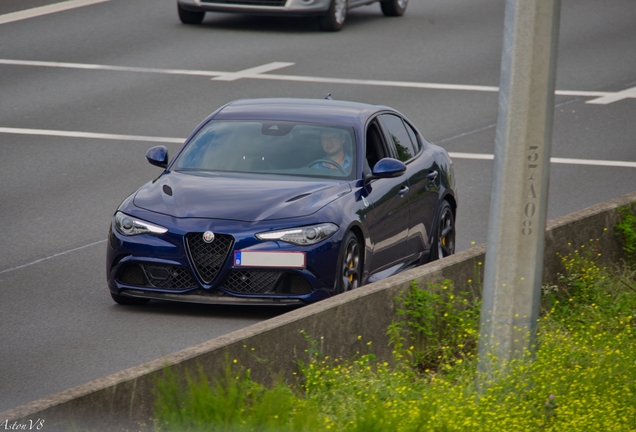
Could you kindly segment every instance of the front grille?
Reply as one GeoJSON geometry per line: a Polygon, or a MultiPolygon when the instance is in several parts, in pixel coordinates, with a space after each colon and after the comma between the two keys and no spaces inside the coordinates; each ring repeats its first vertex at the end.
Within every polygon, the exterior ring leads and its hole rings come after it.
{"type": "Polygon", "coordinates": [[[269,294],[294,295],[307,294],[312,292],[311,286],[305,277],[291,272],[286,273],[273,271],[249,270],[232,270],[221,286],[231,292],[239,294],[269,294]]]}
{"type": "Polygon", "coordinates": [[[286,0],[202,0],[202,3],[221,4],[233,5],[254,6],[284,7],[286,3],[286,0]]]}
{"type": "Polygon", "coordinates": [[[281,272],[263,271],[232,271],[223,283],[223,287],[235,293],[248,294],[257,294],[272,293],[275,287],[275,285],[280,276],[281,272]]]}
{"type": "Polygon", "coordinates": [[[117,280],[123,284],[142,287],[179,290],[194,287],[197,285],[186,268],[177,266],[141,264],[134,263],[124,266],[118,273],[117,280]]]}
{"type": "Polygon", "coordinates": [[[202,281],[207,284],[211,284],[216,278],[232,250],[234,239],[231,235],[216,234],[214,240],[210,243],[206,243],[203,239],[203,233],[190,233],[186,235],[186,243],[188,252],[196,272],[202,281]]]}

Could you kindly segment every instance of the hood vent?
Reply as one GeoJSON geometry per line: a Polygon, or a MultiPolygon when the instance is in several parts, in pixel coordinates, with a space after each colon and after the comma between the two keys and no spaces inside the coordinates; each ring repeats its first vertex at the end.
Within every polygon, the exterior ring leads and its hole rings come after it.
{"type": "Polygon", "coordinates": [[[294,197],[286,201],[287,203],[295,201],[305,197],[311,195],[311,193],[306,193],[294,197]]]}

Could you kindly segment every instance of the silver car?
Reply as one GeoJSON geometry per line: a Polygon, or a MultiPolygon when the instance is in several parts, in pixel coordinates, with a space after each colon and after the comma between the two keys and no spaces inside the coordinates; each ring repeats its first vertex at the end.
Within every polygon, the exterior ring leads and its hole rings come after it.
{"type": "Polygon", "coordinates": [[[322,30],[329,31],[338,31],[343,27],[348,10],[356,7],[379,2],[384,16],[403,16],[409,0],[177,0],[178,12],[181,22],[185,24],[201,24],[206,12],[227,12],[259,15],[317,16],[322,30]]]}

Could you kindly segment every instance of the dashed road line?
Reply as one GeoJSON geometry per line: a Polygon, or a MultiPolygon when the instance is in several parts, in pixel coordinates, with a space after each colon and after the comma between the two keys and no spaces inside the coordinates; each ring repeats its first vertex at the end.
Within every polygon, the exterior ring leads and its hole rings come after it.
{"type": "Polygon", "coordinates": [[[93,246],[104,243],[108,240],[104,239],[99,241],[69,250],[62,252],[43,258],[34,261],[26,264],[21,265],[11,268],[0,271],[0,275],[1,274],[21,269],[45,261],[77,251],[93,246]]]}
{"type": "Polygon", "coordinates": [[[627,89],[613,93],[610,93],[604,96],[591,100],[590,100],[585,103],[592,104],[599,104],[604,105],[608,104],[629,98],[636,98],[636,87],[632,87],[627,89]]]}
{"type": "Polygon", "coordinates": [[[228,81],[234,81],[243,78],[251,78],[262,73],[269,72],[290,66],[294,65],[294,63],[282,62],[274,62],[267,64],[263,65],[233,73],[229,73],[213,78],[213,80],[228,81]]]}
{"type": "Polygon", "coordinates": [[[480,132],[482,132],[496,127],[496,122],[495,124],[491,124],[486,126],[469,131],[465,132],[449,137],[436,141],[435,140],[435,144],[441,145],[443,143],[450,141],[480,132]]]}
{"type": "Polygon", "coordinates": [[[60,12],[85,6],[92,5],[109,1],[110,0],[70,0],[48,5],[29,9],[10,13],[2,15],[0,15],[0,25],[13,22],[45,15],[60,12]]]}
{"type": "MultiPolygon", "coordinates": [[[[164,74],[213,77],[215,81],[234,81],[240,79],[253,79],[296,82],[355,85],[444,90],[489,92],[493,93],[498,92],[499,88],[494,86],[487,86],[455,84],[381,80],[371,80],[325,77],[273,74],[264,73],[294,65],[294,63],[284,62],[275,62],[236,72],[146,68],[105,65],[21,60],[9,59],[0,59],[0,64],[22,66],[28,66],[93,70],[98,70],[164,74]]],[[[636,88],[629,89],[613,92],[565,90],[556,90],[555,94],[559,96],[574,96],[595,98],[585,103],[600,104],[606,104],[629,98],[636,98],[636,88]]],[[[89,0],[93,1],[106,1],[104,0],[89,0]]]]}

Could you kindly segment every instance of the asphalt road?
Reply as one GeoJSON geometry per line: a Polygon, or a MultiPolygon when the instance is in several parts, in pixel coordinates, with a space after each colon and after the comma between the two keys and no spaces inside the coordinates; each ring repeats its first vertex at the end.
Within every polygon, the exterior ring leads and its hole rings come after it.
{"type": "MultiPolygon", "coordinates": [[[[335,98],[394,106],[417,124],[426,137],[456,153],[493,154],[498,93],[454,86],[498,86],[503,30],[504,0],[412,0],[404,18],[383,18],[378,4],[352,11],[342,33],[321,33],[314,19],[280,19],[208,14],[202,26],[180,25],[174,0],[111,0],[102,3],[0,24],[0,296],[0,412],[5,410],[213,338],[279,314],[280,309],[183,305],[154,302],[144,308],[120,307],[112,303],[105,284],[105,238],[113,211],[128,194],[161,172],[144,161],[145,149],[168,137],[173,153],[198,122],[219,106],[234,99],[277,96],[322,97],[331,92],[335,98]],[[275,62],[294,63],[260,76],[226,75],[275,62]],[[393,82],[446,84],[442,89],[400,86],[393,82]],[[382,81],[373,85],[358,81],[344,83],[338,79],[382,81]],[[59,131],[80,133],[72,138],[59,131]]],[[[636,189],[636,11],[631,0],[563,0],[557,88],[575,93],[556,97],[553,157],[594,161],[594,166],[571,161],[552,165],[548,218],[561,216],[636,189]],[[596,98],[582,92],[618,92],[631,89],[607,105],[586,103],[596,98]],[[610,166],[606,161],[631,162],[631,166],[610,166]]],[[[459,189],[458,250],[486,240],[493,161],[455,158],[459,189]]],[[[51,3],[46,0],[6,0],[0,3],[0,23],[6,14],[51,3]]]]}

